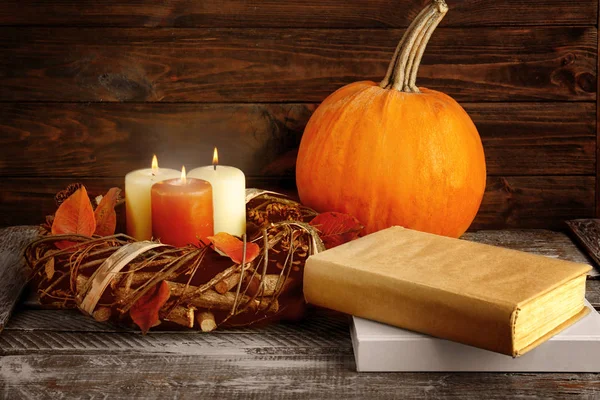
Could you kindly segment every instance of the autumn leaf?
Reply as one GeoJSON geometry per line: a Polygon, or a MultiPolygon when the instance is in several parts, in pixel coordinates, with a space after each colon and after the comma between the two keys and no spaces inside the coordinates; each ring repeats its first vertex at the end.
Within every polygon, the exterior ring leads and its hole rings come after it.
{"type": "Polygon", "coordinates": [[[363,228],[359,221],[354,217],[350,215],[336,212],[325,212],[315,217],[309,224],[319,230],[321,238],[326,248],[329,249],[340,245],[355,239],[359,236],[360,232],[363,228]]]}
{"type": "MultiPolygon", "coordinates": [[[[243,242],[230,234],[223,232],[221,232],[216,235],[208,237],[208,238],[213,244],[216,249],[231,258],[233,262],[240,264],[242,263],[243,253],[243,242]]],[[[260,253],[260,247],[256,244],[251,242],[247,242],[246,247],[246,263],[252,262],[260,253]]]]}
{"type": "Polygon", "coordinates": [[[163,281],[156,285],[145,294],[134,304],[130,310],[130,315],[134,323],[141,329],[144,334],[153,326],[155,326],[159,320],[159,310],[166,302],[170,296],[170,289],[166,281],[163,281]]]}
{"type": "MultiPolygon", "coordinates": [[[[94,232],[96,227],[96,222],[93,209],[86,190],[83,186],[62,202],[57,211],[54,218],[51,230],[52,234],[79,234],[87,236],[91,236],[94,232]]],[[[65,241],[61,241],[56,243],[57,248],[63,249],[74,244],[74,242],[65,241]]]]}
{"type": "Polygon", "coordinates": [[[47,276],[47,279],[50,280],[53,278],[55,271],[55,261],[54,257],[52,257],[46,262],[45,267],[45,272],[47,276]]]}
{"type": "Polygon", "coordinates": [[[109,190],[105,196],[103,196],[95,211],[96,227],[95,234],[102,236],[106,236],[113,235],[115,231],[117,222],[116,213],[114,208],[119,197],[121,189],[114,187],[109,190]]]}

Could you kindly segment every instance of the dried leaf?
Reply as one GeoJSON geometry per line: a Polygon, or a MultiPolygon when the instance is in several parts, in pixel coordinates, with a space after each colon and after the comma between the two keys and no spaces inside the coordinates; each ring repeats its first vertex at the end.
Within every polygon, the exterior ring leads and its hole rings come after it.
{"type": "Polygon", "coordinates": [[[52,226],[54,218],[54,215],[48,215],[47,214],[45,223],[41,224],[39,228],[39,231],[41,235],[45,235],[50,233],[51,231],[52,226]]]}
{"type": "Polygon", "coordinates": [[[52,257],[46,262],[45,267],[45,272],[48,280],[50,280],[52,279],[55,272],[55,259],[52,257]]]}
{"type": "MultiPolygon", "coordinates": [[[[243,242],[230,234],[223,232],[216,234],[218,235],[207,237],[214,245],[215,249],[230,257],[232,261],[238,264],[242,264],[243,252],[243,242]]],[[[246,263],[252,262],[260,253],[260,247],[256,244],[251,242],[247,242],[246,249],[246,263]]]]}
{"type": "Polygon", "coordinates": [[[96,227],[95,234],[102,236],[106,236],[113,235],[115,231],[117,222],[116,213],[114,208],[118,199],[121,189],[114,187],[109,190],[105,196],[103,196],[95,211],[96,227]]]}
{"type": "MultiPolygon", "coordinates": [[[[52,226],[52,234],[79,234],[87,236],[91,236],[94,232],[96,227],[96,222],[93,209],[86,190],[84,186],[78,189],[61,204],[56,213],[52,226]]],[[[56,246],[61,249],[71,246],[74,242],[62,241],[56,243],[56,246]]]]}
{"type": "Polygon", "coordinates": [[[133,321],[142,331],[145,334],[151,327],[156,326],[159,321],[159,310],[166,302],[170,296],[170,288],[166,281],[162,281],[140,298],[130,309],[130,315],[133,321]]]}
{"type": "Polygon", "coordinates": [[[358,237],[363,227],[357,219],[351,215],[335,212],[328,212],[317,215],[309,224],[319,230],[321,239],[327,249],[335,247],[355,239],[358,237]]]}

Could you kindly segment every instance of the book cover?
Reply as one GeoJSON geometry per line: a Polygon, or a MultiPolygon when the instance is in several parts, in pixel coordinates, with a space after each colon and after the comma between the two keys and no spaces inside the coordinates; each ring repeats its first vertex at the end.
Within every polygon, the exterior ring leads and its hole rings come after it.
{"type": "Polygon", "coordinates": [[[517,358],[403,329],[353,316],[350,328],[357,370],[363,372],[433,371],[512,372],[600,372],[600,315],[586,300],[586,306],[590,309],[590,313],[577,322],[551,338],[540,346],[517,358]]]}

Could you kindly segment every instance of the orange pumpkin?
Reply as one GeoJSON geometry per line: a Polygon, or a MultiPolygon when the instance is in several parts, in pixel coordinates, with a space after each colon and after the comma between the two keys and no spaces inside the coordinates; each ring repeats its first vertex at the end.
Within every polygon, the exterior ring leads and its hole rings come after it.
{"type": "Polygon", "coordinates": [[[365,233],[370,233],[395,225],[458,238],[469,227],[479,208],[485,188],[486,178],[485,159],[480,137],[470,117],[458,103],[446,94],[436,91],[417,87],[415,83],[418,67],[428,40],[448,9],[443,0],[434,0],[416,18],[406,32],[397,48],[385,78],[379,85],[370,81],[355,82],[341,88],[325,99],[309,120],[300,144],[296,176],[299,195],[302,202],[318,211],[338,211],[354,215],[365,227],[365,233]]]}

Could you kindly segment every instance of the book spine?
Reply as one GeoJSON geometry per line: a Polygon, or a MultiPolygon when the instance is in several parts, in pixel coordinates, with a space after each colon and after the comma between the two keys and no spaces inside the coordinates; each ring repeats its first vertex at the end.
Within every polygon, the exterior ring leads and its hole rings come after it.
{"type": "Polygon", "coordinates": [[[496,303],[412,282],[392,278],[367,271],[354,269],[337,263],[319,260],[315,261],[309,258],[306,264],[304,274],[304,296],[308,303],[364,318],[490,350],[513,356],[512,323],[515,307],[505,304],[496,303]]]}

